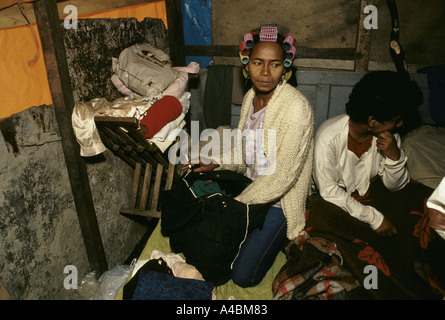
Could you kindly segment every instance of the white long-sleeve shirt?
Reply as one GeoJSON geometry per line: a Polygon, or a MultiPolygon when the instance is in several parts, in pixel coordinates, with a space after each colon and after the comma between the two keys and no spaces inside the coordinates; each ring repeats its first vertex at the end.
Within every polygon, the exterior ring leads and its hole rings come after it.
{"type": "Polygon", "coordinates": [[[383,183],[389,190],[394,191],[401,189],[409,182],[410,178],[406,165],[407,157],[401,146],[401,140],[398,134],[394,135],[400,150],[400,158],[396,161],[387,158],[379,151],[376,145],[377,138],[373,137],[371,147],[359,159],[353,152],[348,149],[349,116],[344,114],[326,120],[318,129],[315,136],[315,145],[313,175],[315,184],[322,197],[326,200],[337,205],[354,217],[369,224],[374,231],[380,226],[383,220],[383,214],[373,207],[361,204],[350,195],[356,190],[361,197],[366,193],[372,180],[378,175],[382,178],[383,183]]]}
{"type": "MultiPolygon", "coordinates": [[[[436,210],[440,212],[444,215],[445,215],[445,178],[444,176],[439,184],[435,190],[429,198],[426,204],[428,208],[431,208],[436,210]]],[[[432,226],[435,230],[441,237],[445,239],[445,225],[440,225],[441,229],[438,228],[438,226],[432,226]]]]}

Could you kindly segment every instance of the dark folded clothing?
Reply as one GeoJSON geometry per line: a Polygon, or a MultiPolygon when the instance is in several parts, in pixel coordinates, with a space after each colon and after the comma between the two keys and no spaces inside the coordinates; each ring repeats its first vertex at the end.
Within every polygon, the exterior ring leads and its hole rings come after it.
{"type": "Polygon", "coordinates": [[[133,300],[211,300],[212,296],[213,285],[211,282],[192,279],[179,278],[169,274],[146,270],[141,270],[138,283],[133,294],[133,300]]]}
{"type": "Polygon", "coordinates": [[[146,262],[136,273],[125,285],[123,289],[123,300],[132,300],[134,292],[138,284],[141,271],[146,270],[158,272],[172,275],[173,274],[172,270],[168,267],[167,263],[161,258],[157,259],[152,259],[146,262]]]}

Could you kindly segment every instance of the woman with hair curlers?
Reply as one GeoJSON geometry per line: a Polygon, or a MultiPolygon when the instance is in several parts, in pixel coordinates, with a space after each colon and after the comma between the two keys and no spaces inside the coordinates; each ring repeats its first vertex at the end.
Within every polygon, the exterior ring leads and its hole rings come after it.
{"type": "Polygon", "coordinates": [[[250,133],[240,139],[246,159],[256,158],[252,164],[245,161],[240,165],[228,164],[218,161],[206,164],[201,162],[200,167],[193,170],[198,171],[226,169],[242,172],[254,181],[235,199],[247,204],[271,204],[267,214],[262,228],[253,230],[248,234],[233,265],[232,280],[241,287],[250,287],[259,284],[273,263],[284,242],[288,239],[295,239],[305,226],[306,202],[310,189],[314,141],[313,111],[308,101],[303,94],[287,82],[292,72],[290,68],[294,57],[294,42],[293,38],[280,34],[276,25],[263,25],[259,30],[246,34],[240,44],[240,57],[244,66],[243,73],[252,86],[245,96],[242,105],[238,132],[250,133]],[[275,144],[270,147],[271,133],[275,135],[275,144]],[[287,56],[289,62],[285,63],[286,51],[291,51],[291,56],[287,56]],[[250,139],[254,139],[256,143],[249,143],[250,139]],[[264,131],[264,135],[254,133],[264,131]]]}

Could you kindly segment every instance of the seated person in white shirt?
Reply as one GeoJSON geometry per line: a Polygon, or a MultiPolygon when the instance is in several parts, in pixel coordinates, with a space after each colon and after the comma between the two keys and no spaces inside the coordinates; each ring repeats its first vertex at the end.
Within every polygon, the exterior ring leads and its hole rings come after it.
{"type": "Polygon", "coordinates": [[[397,73],[388,71],[369,72],[355,87],[346,106],[347,113],[327,120],[318,129],[316,133],[316,140],[313,178],[320,195],[326,200],[339,206],[356,218],[367,223],[377,233],[384,236],[390,236],[396,234],[397,230],[383,214],[373,207],[364,205],[355,200],[351,195],[356,190],[362,197],[367,191],[371,182],[375,177],[380,176],[384,184],[391,192],[402,189],[410,180],[409,172],[406,166],[407,157],[401,147],[401,140],[397,130],[404,125],[404,118],[410,115],[421,102],[412,100],[410,105],[404,105],[406,99],[402,99],[404,94],[417,89],[415,84],[404,80],[403,76],[397,73]]]}
{"type": "MultiPolygon", "coordinates": [[[[428,214],[425,204],[433,189],[411,180],[407,166],[407,156],[402,147],[400,132],[407,132],[418,119],[417,107],[423,102],[423,95],[417,84],[404,74],[388,71],[374,71],[366,74],[354,87],[346,105],[346,113],[326,120],[316,131],[315,138],[313,177],[315,191],[309,199],[306,229],[310,235],[327,238],[335,243],[342,254],[345,264],[360,282],[365,278],[364,268],[369,265],[374,265],[379,272],[378,283],[378,290],[366,290],[369,294],[378,299],[437,299],[437,293],[430,285],[425,276],[420,275],[418,266],[424,266],[425,251],[432,241],[428,224],[428,214]]],[[[444,248],[445,240],[441,238],[437,246],[444,248]]]]}

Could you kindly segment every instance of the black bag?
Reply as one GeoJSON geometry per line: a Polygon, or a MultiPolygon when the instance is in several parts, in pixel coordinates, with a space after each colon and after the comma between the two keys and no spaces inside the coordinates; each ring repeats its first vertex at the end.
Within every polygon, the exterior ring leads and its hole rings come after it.
{"type": "Polygon", "coordinates": [[[164,236],[169,237],[171,249],[176,253],[183,253],[188,263],[196,267],[201,273],[206,281],[211,281],[216,286],[224,284],[231,279],[231,263],[236,259],[242,243],[250,230],[263,226],[264,218],[271,204],[247,205],[233,199],[238,195],[253,181],[248,178],[233,171],[222,170],[198,173],[191,171],[185,174],[183,178],[174,184],[171,190],[162,191],[160,197],[162,214],[161,223],[161,231],[164,236]],[[204,182],[216,183],[221,192],[197,195],[196,184],[204,182]]]}

